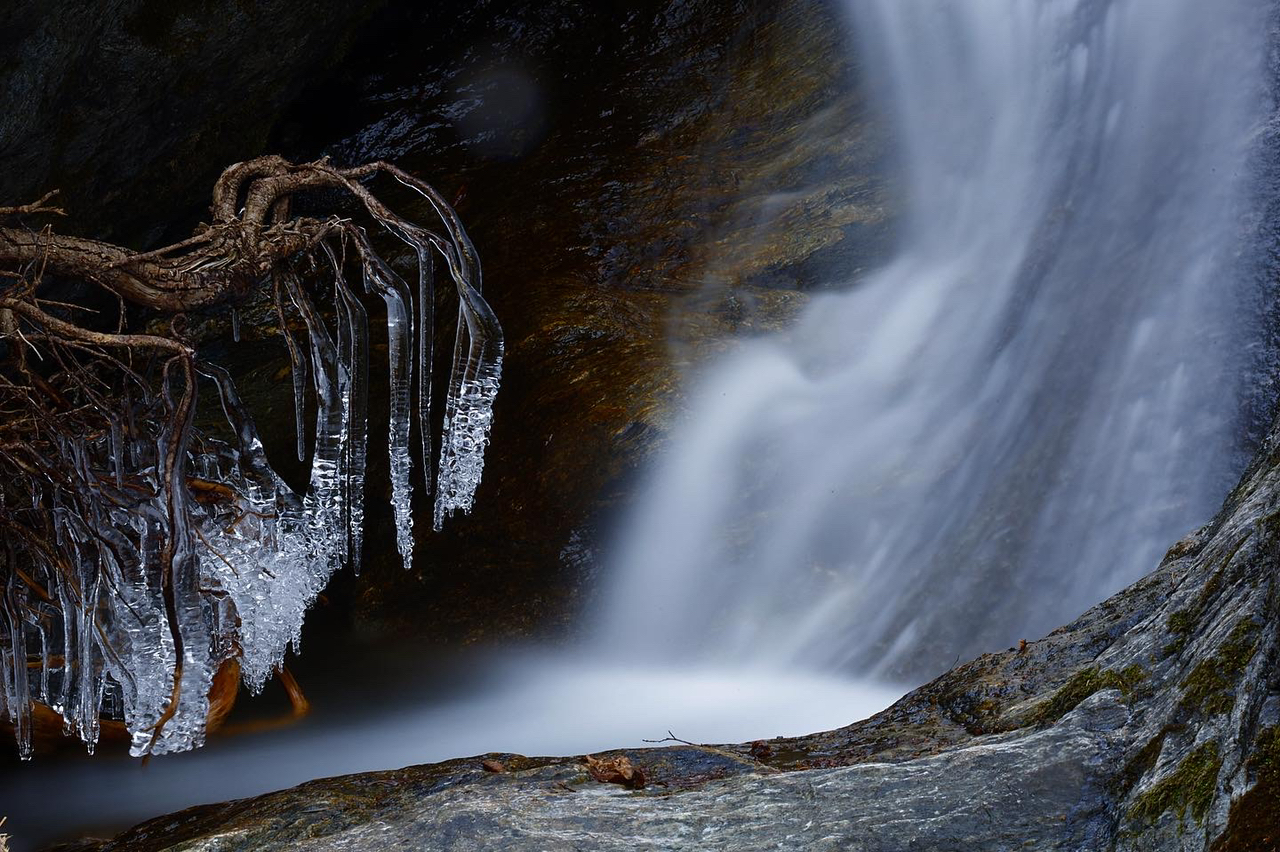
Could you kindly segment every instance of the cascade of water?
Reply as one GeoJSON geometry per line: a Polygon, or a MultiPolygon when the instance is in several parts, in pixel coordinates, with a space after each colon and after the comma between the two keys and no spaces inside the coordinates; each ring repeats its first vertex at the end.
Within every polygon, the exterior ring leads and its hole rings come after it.
{"type": "Polygon", "coordinates": [[[695,403],[623,533],[601,621],[611,648],[664,655],[799,664],[895,677],[933,674],[956,659],[1041,634],[1154,567],[1165,546],[1209,517],[1240,465],[1238,416],[1249,338],[1238,318],[1247,295],[1240,256],[1250,138],[1262,120],[1267,5],[1261,0],[856,0],[850,10],[898,131],[909,211],[897,260],[844,290],[817,297],[788,338],[751,340],[704,375],[695,403]]]}

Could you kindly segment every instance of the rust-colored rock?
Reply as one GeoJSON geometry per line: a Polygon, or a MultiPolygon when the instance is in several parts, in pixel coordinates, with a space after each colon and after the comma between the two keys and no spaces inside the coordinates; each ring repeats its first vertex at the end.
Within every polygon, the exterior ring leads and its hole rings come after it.
{"type": "Polygon", "coordinates": [[[597,758],[588,754],[584,759],[589,773],[597,782],[618,784],[630,789],[641,789],[645,787],[647,779],[642,769],[633,765],[629,758],[625,756],[618,756],[607,758],[597,758]]]}

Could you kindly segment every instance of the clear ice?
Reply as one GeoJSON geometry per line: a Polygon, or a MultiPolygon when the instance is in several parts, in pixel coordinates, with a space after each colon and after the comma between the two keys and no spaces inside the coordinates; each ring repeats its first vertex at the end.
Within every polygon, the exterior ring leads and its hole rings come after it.
{"type": "Polygon", "coordinates": [[[368,234],[346,222],[339,239],[324,241],[306,283],[289,270],[276,270],[270,283],[291,364],[299,459],[307,459],[308,437],[312,438],[308,484],[299,494],[278,475],[228,371],[212,363],[170,361],[156,388],[133,376],[114,411],[101,410],[101,428],[74,439],[55,433],[51,454],[25,463],[40,470],[19,487],[0,488],[0,579],[0,708],[13,723],[21,757],[31,757],[33,704],[50,707],[93,751],[103,716],[124,719],[134,756],[184,751],[204,743],[211,683],[219,668],[235,658],[244,683],[255,692],[279,669],[289,646],[298,647],[305,612],[343,563],[358,569],[363,547],[370,343],[367,310],[347,279],[346,249],[356,247],[366,292],[382,298],[387,318],[391,415],[388,435],[396,545],[407,568],[413,559],[411,424],[419,427],[424,496],[432,490],[431,386],[435,304],[435,260],[441,258],[459,293],[459,317],[436,468],[434,528],[451,512],[469,510],[479,483],[501,368],[502,330],[480,294],[480,271],[473,247],[447,205],[425,187],[406,183],[433,203],[446,229],[442,236],[380,210],[371,210],[380,223],[410,247],[418,265],[417,294],[378,255],[368,234]],[[313,428],[304,429],[307,392],[315,394],[313,428]],[[290,318],[302,321],[306,339],[290,330],[290,318]]]}

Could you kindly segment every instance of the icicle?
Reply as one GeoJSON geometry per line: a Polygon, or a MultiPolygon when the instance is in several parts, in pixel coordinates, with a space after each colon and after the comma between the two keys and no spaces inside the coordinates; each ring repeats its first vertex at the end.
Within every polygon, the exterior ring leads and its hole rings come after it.
{"type": "Polygon", "coordinates": [[[326,243],[325,248],[334,271],[341,336],[340,356],[345,364],[345,385],[342,390],[342,397],[347,409],[346,417],[349,433],[346,444],[344,504],[346,508],[349,534],[349,558],[354,570],[358,574],[363,550],[364,492],[367,447],[368,371],[368,319],[364,307],[346,284],[340,264],[326,243]]]}
{"type": "Polygon", "coordinates": [[[9,628],[7,661],[5,698],[10,720],[14,727],[19,755],[22,760],[30,760],[32,755],[31,728],[31,710],[25,629],[25,620],[22,616],[22,611],[25,606],[25,589],[18,585],[16,572],[11,574],[4,609],[9,628]]]}
{"type": "Polygon", "coordinates": [[[47,705],[50,700],[49,678],[50,662],[48,635],[38,619],[33,619],[30,624],[36,631],[40,647],[39,694],[39,700],[47,705]]]}
{"type": "Polygon", "coordinates": [[[75,622],[68,616],[75,612],[74,601],[68,592],[66,580],[59,574],[54,574],[59,610],[63,613],[62,650],[63,667],[56,698],[52,706],[55,711],[63,715],[65,721],[68,717],[71,698],[71,678],[69,672],[74,655],[74,642],[75,622]]]}
{"type": "Polygon", "coordinates": [[[275,303],[281,331],[289,353],[294,394],[296,449],[298,461],[306,461],[306,434],[304,425],[305,413],[305,387],[307,376],[307,364],[300,347],[288,327],[281,284],[278,280],[273,283],[275,303]]]}
{"type": "Polygon", "coordinates": [[[237,440],[237,462],[256,489],[270,495],[273,502],[279,501],[295,508],[300,508],[300,502],[281,481],[268,461],[253,419],[240,397],[229,374],[225,369],[209,363],[200,363],[198,367],[199,372],[213,380],[218,391],[224,414],[237,440]]]}
{"type": "Polygon", "coordinates": [[[461,280],[458,287],[460,297],[458,325],[446,405],[434,516],[434,529],[440,530],[446,516],[456,511],[469,512],[483,471],[484,455],[492,422],[493,407],[500,381],[503,352],[502,331],[492,311],[477,290],[461,280]]]}
{"type": "Polygon", "coordinates": [[[116,418],[111,418],[109,423],[110,429],[110,448],[113,464],[115,479],[117,488],[123,488],[124,450],[121,424],[116,418]]]}
{"type": "Polygon", "coordinates": [[[343,469],[346,454],[344,444],[347,432],[346,409],[341,400],[341,389],[347,382],[343,376],[337,349],[323,321],[292,275],[286,275],[284,279],[290,295],[308,329],[308,336],[311,343],[314,382],[317,404],[316,437],[307,498],[316,502],[319,511],[326,516],[313,522],[329,523],[328,514],[336,510],[340,516],[345,514],[342,504],[341,483],[347,472],[343,469]]]}
{"type": "Polygon", "coordinates": [[[422,448],[423,480],[426,495],[430,498],[433,482],[431,458],[433,454],[431,435],[431,384],[434,355],[434,260],[429,245],[418,244],[417,255],[419,277],[417,338],[418,344],[417,386],[419,431],[422,448]]]}
{"type": "Polygon", "coordinates": [[[367,241],[367,236],[359,234],[365,250],[362,254],[366,288],[382,297],[386,305],[387,315],[390,403],[389,447],[393,508],[396,522],[397,545],[406,569],[411,567],[413,550],[409,439],[410,427],[410,391],[412,375],[412,319],[407,307],[410,300],[407,285],[378,258],[367,241]]]}
{"type": "Polygon", "coordinates": [[[94,620],[101,574],[82,557],[81,594],[77,635],[78,645],[76,656],[78,662],[77,681],[77,703],[79,711],[77,733],[90,749],[90,754],[98,739],[100,730],[100,697],[101,665],[94,625],[94,620]]]}
{"type": "Polygon", "coordinates": [[[437,192],[428,186],[393,172],[396,179],[428,200],[448,230],[451,241],[446,241],[387,212],[373,211],[381,223],[402,240],[423,252],[430,244],[444,256],[459,295],[459,313],[452,366],[447,395],[433,519],[436,531],[440,529],[446,516],[458,510],[469,511],[482,474],[484,455],[492,422],[493,406],[501,375],[503,344],[501,326],[481,294],[481,268],[473,245],[454,212],[437,192]]]}
{"type": "Polygon", "coordinates": [[[134,409],[134,400],[132,388],[125,386],[124,393],[123,407],[125,412],[124,433],[124,447],[126,454],[124,458],[125,462],[131,469],[137,467],[137,458],[133,444],[138,433],[135,422],[134,409]]]}
{"type": "MultiPolygon", "coordinates": [[[[195,748],[203,743],[208,712],[208,693],[213,674],[210,658],[210,629],[204,615],[200,583],[199,559],[195,549],[196,536],[188,521],[195,514],[186,485],[187,448],[190,439],[197,391],[195,372],[193,366],[184,364],[181,396],[169,402],[172,413],[157,438],[158,501],[168,528],[160,553],[161,588],[174,662],[169,679],[171,686],[163,707],[169,718],[161,717],[151,730],[134,730],[131,754],[161,754],[195,748]]],[[[169,381],[167,376],[163,384],[167,393],[169,381]]]]}

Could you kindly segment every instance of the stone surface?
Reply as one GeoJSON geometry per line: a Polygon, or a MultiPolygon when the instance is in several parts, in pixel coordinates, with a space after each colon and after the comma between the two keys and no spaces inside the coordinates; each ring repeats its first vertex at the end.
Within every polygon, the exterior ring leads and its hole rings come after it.
{"type": "Polygon", "coordinates": [[[486,471],[474,514],[418,541],[423,552],[415,573],[407,576],[384,554],[371,553],[357,590],[360,622],[456,642],[564,632],[593,587],[596,547],[614,508],[628,499],[637,468],[662,443],[669,420],[680,408],[683,377],[727,345],[730,336],[780,329],[816,288],[847,283],[889,250],[893,209],[879,124],[870,113],[848,46],[850,37],[842,5],[821,0],[777,4],[750,0],[653,0],[632,4],[621,27],[614,10],[580,0],[545,3],[490,2],[452,15],[405,11],[375,58],[350,64],[338,89],[355,110],[342,126],[306,127],[307,108],[296,117],[302,139],[330,134],[338,140],[322,150],[343,162],[389,157],[434,180],[457,204],[485,264],[486,293],[505,325],[509,352],[486,471]]]}
{"type": "MultiPolygon", "coordinates": [[[[934,850],[1017,849],[1029,837],[1062,833],[1062,842],[1035,848],[1074,849],[1097,833],[1099,766],[1086,765],[1097,752],[1109,748],[1109,735],[1089,730],[1088,721],[1101,704],[1116,704],[1114,695],[1093,698],[1059,726],[1024,738],[996,737],[981,745],[908,764],[872,764],[800,773],[752,774],[706,781],[694,789],[636,793],[592,781],[578,764],[564,763],[484,778],[475,768],[449,784],[412,771],[365,778],[335,795],[333,785],[300,788],[279,801],[266,800],[153,822],[100,849],[296,850],[425,848],[446,850],[631,849],[732,849],[789,848],[844,850],[930,849],[934,850]],[[173,845],[146,845],[169,829],[217,825],[200,839],[173,845]],[[946,779],[964,773],[972,783],[959,787],[946,779]],[[285,815],[279,808],[285,800],[298,810],[285,815]]],[[[645,762],[706,760],[705,753],[685,747],[644,754],[645,762]]]]}

